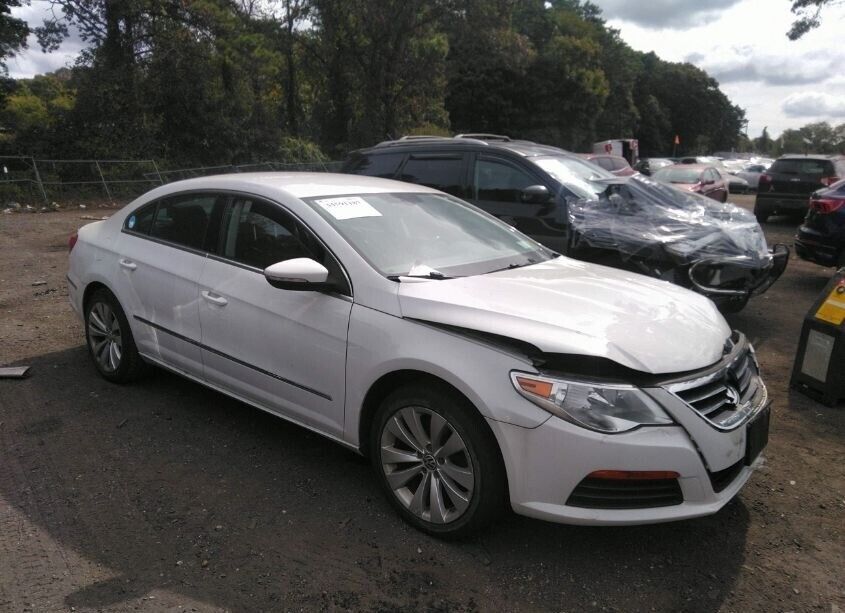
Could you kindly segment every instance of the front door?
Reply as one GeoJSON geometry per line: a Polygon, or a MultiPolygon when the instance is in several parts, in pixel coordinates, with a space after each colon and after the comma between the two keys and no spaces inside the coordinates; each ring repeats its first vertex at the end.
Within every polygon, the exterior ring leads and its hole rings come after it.
{"type": "Polygon", "coordinates": [[[199,282],[199,311],[202,330],[203,357],[206,380],[261,406],[333,436],[340,437],[343,431],[347,331],[352,303],[348,284],[338,263],[312,233],[278,205],[246,196],[232,199],[224,218],[220,253],[209,257],[199,282]],[[263,269],[276,262],[307,256],[321,262],[330,270],[330,279],[337,282],[338,292],[291,291],[274,288],[264,278],[263,269]]]}
{"type": "Polygon", "coordinates": [[[533,185],[544,185],[543,181],[526,169],[520,167],[513,162],[494,156],[480,155],[475,158],[472,174],[471,202],[550,248],[564,254],[567,248],[567,225],[563,222],[553,190],[550,199],[546,202],[526,202],[523,198],[523,189],[533,185]]]}

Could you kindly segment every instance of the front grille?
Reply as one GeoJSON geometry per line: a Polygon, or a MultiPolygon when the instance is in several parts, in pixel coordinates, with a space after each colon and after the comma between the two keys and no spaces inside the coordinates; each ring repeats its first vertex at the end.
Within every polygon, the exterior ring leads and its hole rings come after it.
{"type": "Polygon", "coordinates": [[[727,468],[716,472],[708,472],[708,473],[714,492],[718,493],[722,491],[732,483],[742,470],[745,462],[742,460],[727,468]]]}
{"type": "Polygon", "coordinates": [[[607,509],[634,509],[660,507],[677,505],[683,503],[683,497],[678,479],[639,480],[614,480],[585,477],[573,491],[567,501],[567,505],[584,508],[607,509]]]}
{"type": "Polygon", "coordinates": [[[738,408],[755,399],[762,388],[756,363],[750,350],[746,347],[734,361],[716,373],[700,380],[670,386],[670,390],[700,414],[717,425],[721,425],[727,421],[738,408]]]}

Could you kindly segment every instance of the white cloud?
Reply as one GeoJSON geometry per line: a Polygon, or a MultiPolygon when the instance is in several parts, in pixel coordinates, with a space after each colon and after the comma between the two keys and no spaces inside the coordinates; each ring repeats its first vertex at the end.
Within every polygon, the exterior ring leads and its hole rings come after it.
{"type": "Polygon", "coordinates": [[[698,0],[648,0],[644,1],[618,0],[593,0],[602,10],[605,17],[637,24],[649,28],[685,30],[705,25],[718,20],[724,10],[743,0],[709,0],[705,2],[698,0]]]}
{"type": "Polygon", "coordinates": [[[695,52],[687,56],[686,60],[701,67],[721,83],[746,82],[756,82],[771,85],[800,85],[824,82],[837,73],[845,58],[839,52],[823,51],[812,51],[803,53],[781,54],[772,54],[747,45],[726,49],[718,47],[706,55],[699,52],[695,52]]]}
{"type": "Polygon", "coordinates": [[[798,118],[812,118],[833,119],[845,117],[845,96],[835,96],[824,93],[808,92],[802,92],[790,95],[783,101],[782,108],[784,113],[788,116],[798,118]]]}

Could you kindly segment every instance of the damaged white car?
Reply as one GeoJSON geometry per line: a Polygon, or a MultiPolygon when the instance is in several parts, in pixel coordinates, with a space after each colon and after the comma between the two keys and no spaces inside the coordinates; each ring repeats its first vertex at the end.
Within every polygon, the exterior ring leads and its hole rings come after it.
{"type": "Polygon", "coordinates": [[[388,499],[409,523],[436,536],[461,535],[486,525],[507,505],[520,514],[560,522],[583,524],[635,524],[691,518],[716,512],[736,494],[759,463],[768,435],[770,407],[752,347],[739,332],[732,332],[710,299],[666,282],[560,256],[479,209],[443,193],[415,185],[351,175],[267,173],[193,179],[154,189],[106,220],[86,226],[72,238],[68,279],[71,304],[84,321],[89,351],[100,374],[115,382],[131,381],[153,363],[315,431],[369,456],[388,499]]]}

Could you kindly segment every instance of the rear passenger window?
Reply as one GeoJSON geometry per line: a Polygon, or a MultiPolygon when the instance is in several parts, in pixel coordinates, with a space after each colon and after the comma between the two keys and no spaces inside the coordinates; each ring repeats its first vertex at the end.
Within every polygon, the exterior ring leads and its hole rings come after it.
{"type": "Polygon", "coordinates": [[[437,157],[411,157],[405,164],[399,179],[403,181],[424,185],[460,197],[464,197],[463,180],[463,156],[437,157]]]}
{"type": "Polygon", "coordinates": [[[401,153],[393,153],[391,154],[385,154],[364,156],[354,164],[351,170],[352,173],[368,176],[386,178],[393,178],[405,154],[401,153]]]}
{"type": "Polygon", "coordinates": [[[128,230],[144,235],[148,234],[151,228],[156,209],[157,201],[142,207],[128,216],[125,222],[124,227],[128,230]]]}
{"type": "Polygon", "coordinates": [[[162,200],[159,204],[149,236],[179,245],[199,250],[204,249],[206,233],[217,196],[210,194],[193,194],[162,200]]]}

